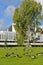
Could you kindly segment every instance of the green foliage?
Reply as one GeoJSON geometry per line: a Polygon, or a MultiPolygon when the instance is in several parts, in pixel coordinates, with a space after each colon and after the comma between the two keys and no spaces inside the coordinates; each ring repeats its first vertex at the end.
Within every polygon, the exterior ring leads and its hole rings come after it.
{"type": "Polygon", "coordinates": [[[18,45],[22,45],[22,44],[24,41],[23,35],[19,34],[18,33],[17,38],[18,42],[17,40],[18,45]]]}
{"type": "MultiPolygon", "coordinates": [[[[17,41],[19,44],[22,44],[24,41],[25,38],[26,38],[26,36],[29,37],[29,36],[27,36],[27,31],[28,31],[28,35],[31,35],[29,33],[30,32],[30,29],[34,27],[35,28],[35,26],[37,27],[40,24],[38,23],[39,22],[39,16],[41,16],[41,10],[42,10],[41,4],[36,2],[36,1],[33,0],[24,0],[19,8],[16,8],[14,13],[13,19],[14,23],[16,23],[16,25],[14,26],[17,33],[17,41]],[[37,26],[36,25],[35,22],[37,22],[37,26]],[[35,26],[34,25],[35,24],[35,26]],[[29,30],[29,31],[28,30],[29,30]]],[[[30,39],[28,38],[28,40],[30,39]]]]}

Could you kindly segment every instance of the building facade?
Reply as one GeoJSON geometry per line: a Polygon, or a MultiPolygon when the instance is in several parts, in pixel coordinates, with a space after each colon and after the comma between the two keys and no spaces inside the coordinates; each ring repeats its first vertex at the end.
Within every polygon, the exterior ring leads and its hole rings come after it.
{"type": "Polygon", "coordinates": [[[4,40],[10,41],[14,41],[16,38],[16,32],[14,28],[14,24],[13,24],[6,30],[8,31],[0,31],[0,41],[6,41],[4,40]]]}

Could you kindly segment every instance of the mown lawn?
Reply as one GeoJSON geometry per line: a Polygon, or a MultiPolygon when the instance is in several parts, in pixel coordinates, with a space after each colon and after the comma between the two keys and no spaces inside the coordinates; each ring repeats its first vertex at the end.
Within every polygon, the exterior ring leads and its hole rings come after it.
{"type": "Polygon", "coordinates": [[[9,50],[8,48],[6,49],[2,47],[2,49],[0,46],[0,65],[43,65],[43,55],[39,56],[38,57],[37,53],[43,52],[43,47],[33,47],[24,49],[24,47],[11,47],[9,50]],[[7,57],[5,56],[7,53],[10,54],[13,52],[15,56],[17,54],[21,57],[14,57],[16,56],[12,57],[14,56],[9,56],[7,57]],[[33,59],[29,56],[34,55],[37,57],[34,59],[33,59]],[[28,57],[27,55],[24,55],[24,53],[28,53],[28,57]],[[31,51],[30,52],[30,50],[31,50],[31,51]]]}

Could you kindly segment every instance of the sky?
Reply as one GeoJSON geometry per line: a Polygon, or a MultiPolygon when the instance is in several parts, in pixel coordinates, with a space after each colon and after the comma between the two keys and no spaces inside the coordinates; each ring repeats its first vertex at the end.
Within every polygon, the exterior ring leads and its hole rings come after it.
{"type": "Polygon", "coordinates": [[[22,2],[22,0],[0,0],[0,30],[6,30],[13,22],[13,16],[15,8],[20,6],[22,2]]]}
{"type": "MultiPolygon", "coordinates": [[[[13,22],[13,16],[15,8],[20,6],[22,2],[22,0],[0,0],[0,30],[6,30],[13,22]]],[[[42,7],[42,15],[43,13],[43,0],[36,0],[36,1],[41,3],[42,7]]],[[[43,26],[43,22],[42,20],[42,25],[40,26],[43,26]]]]}

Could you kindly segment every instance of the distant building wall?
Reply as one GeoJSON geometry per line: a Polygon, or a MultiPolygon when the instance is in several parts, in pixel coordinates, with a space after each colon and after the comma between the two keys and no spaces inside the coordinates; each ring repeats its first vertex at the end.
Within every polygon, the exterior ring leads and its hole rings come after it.
{"type": "Polygon", "coordinates": [[[15,32],[7,31],[0,31],[0,41],[9,40],[7,41],[12,41],[16,39],[16,33],[15,32]]]}

